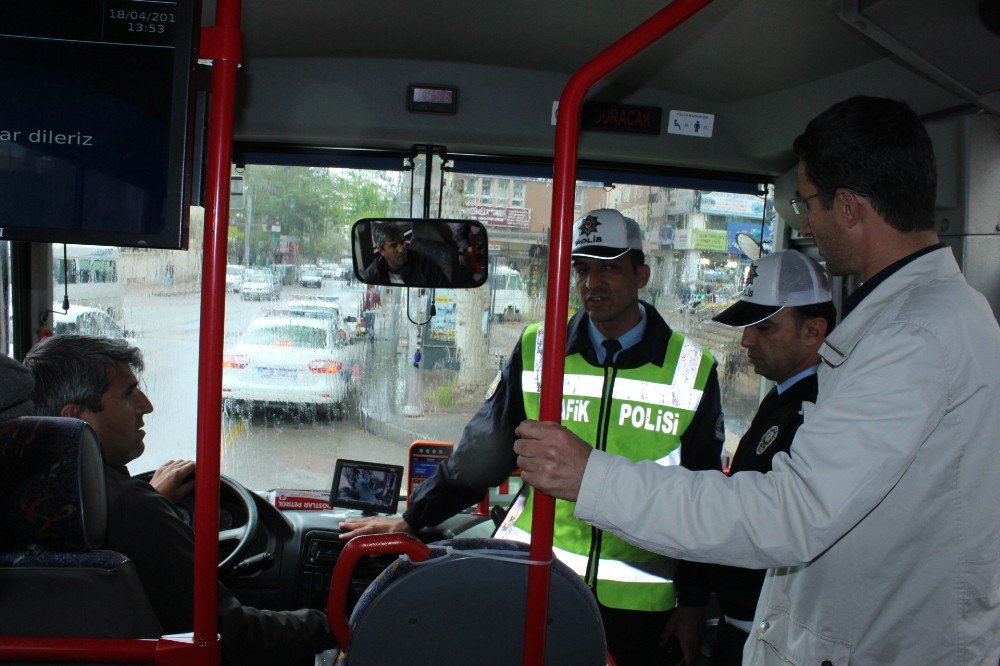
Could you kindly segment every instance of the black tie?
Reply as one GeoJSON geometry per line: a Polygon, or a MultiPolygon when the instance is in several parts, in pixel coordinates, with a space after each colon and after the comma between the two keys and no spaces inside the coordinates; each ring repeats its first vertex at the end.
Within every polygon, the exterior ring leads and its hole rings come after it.
{"type": "Polygon", "coordinates": [[[761,407],[765,403],[770,401],[774,399],[779,395],[777,390],[777,386],[774,386],[764,397],[761,402],[761,407]]]}
{"type": "Polygon", "coordinates": [[[602,343],[605,349],[605,357],[603,366],[608,367],[612,366],[614,357],[623,347],[617,339],[605,339],[602,343]]]}

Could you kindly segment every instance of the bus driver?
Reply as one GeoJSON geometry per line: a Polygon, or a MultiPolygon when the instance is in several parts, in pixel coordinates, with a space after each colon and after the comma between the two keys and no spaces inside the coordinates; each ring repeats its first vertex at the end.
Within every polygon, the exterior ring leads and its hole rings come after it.
{"type": "MultiPolygon", "coordinates": [[[[140,456],[144,449],[143,417],[154,408],[139,386],[135,373],[143,369],[142,353],[122,340],[80,335],[60,335],[41,340],[27,355],[24,364],[34,375],[35,385],[32,395],[38,415],[80,418],[93,427],[103,453],[109,504],[106,547],[132,559],[147,596],[165,634],[189,632],[192,627],[194,540],[193,530],[176,513],[171,503],[145,482],[131,477],[125,465],[140,456]]],[[[222,664],[271,666],[296,663],[336,645],[324,613],[316,610],[271,611],[242,606],[223,584],[218,584],[218,620],[222,643],[222,664]]]]}

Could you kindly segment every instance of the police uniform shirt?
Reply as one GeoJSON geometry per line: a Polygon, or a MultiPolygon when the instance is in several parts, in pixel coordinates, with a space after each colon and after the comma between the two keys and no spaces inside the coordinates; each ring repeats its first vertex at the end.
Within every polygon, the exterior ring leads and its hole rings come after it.
{"type": "MultiPolygon", "coordinates": [[[[520,337],[511,355],[484,403],[468,423],[451,458],[439,465],[434,475],[419,486],[409,507],[403,517],[414,530],[437,524],[482,499],[488,488],[504,482],[516,467],[516,456],[513,451],[514,429],[526,418],[521,389],[521,342],[520,337]]],[[[681,437],[681,465],[692,470],[719,469],[724,430],[716,367],[713,363],[705,391],[692,421],[681,437]]],[[[671,329],[651,304],[642,303],[647,318],[640,341],[617,354],[614,365],[620,368],[636,368],[648,363],[663,365],[671,329]]],[[[572,317],[567,325],[566,356],[579,352],[591,365],[601,366],[589,334],[589,317],[582,309],[572,317]]]]}
{"type": "MultiPolygon", "coordinates": [[[[816,402],[818,385],[816,372],[812,372],[779,394],[774,390],[762,401],[747,431],[741,439],[728,472],[730,476],[741,471],[754,471],[765,473],[771,470],[773,457],[780,452],[788,453],[797,430],[803,421],[802,401],[816,402]]],[[[684,576],[705,580],[708,588],[716,593],[721,612],[728,617],[746,621],[753,619],[766,571],[721,565],[683,562],[684,576]]],[[[680,604],[702,607],[707,601],[707,595],[685,596],[681,593],[680,604]]],[[[697,590],[701,586],[688,586],[687,590],[697,590]]]]}

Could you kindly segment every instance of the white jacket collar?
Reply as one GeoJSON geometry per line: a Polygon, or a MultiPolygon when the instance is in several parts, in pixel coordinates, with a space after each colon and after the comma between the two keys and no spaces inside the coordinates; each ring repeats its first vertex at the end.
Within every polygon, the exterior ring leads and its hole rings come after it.
{"type": "Polygon", "coordinates": [[[931,252],[912,261],[890,276],[862,300],[849,316],[839,323],[835,329],[820,347],[819,354],[826,363],[833,366],[839,366],[846,360],[860,340],[889,305],[904,292],[920,284],[925,284],[933,280],[958,274],[960,270],[950,248],[943,248],[931,252]]]}

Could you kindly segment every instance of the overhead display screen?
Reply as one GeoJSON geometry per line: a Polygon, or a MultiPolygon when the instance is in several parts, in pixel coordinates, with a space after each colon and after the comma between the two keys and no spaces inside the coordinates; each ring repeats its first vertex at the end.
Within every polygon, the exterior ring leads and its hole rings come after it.
{"type": "Polygon", "coordinates": [[[191,85],[197,29],[198,3],[190,0],[4,0],[0,5],[0,233],[2,239],[168,248],[186,248],[192,127],[191,85]]]}

